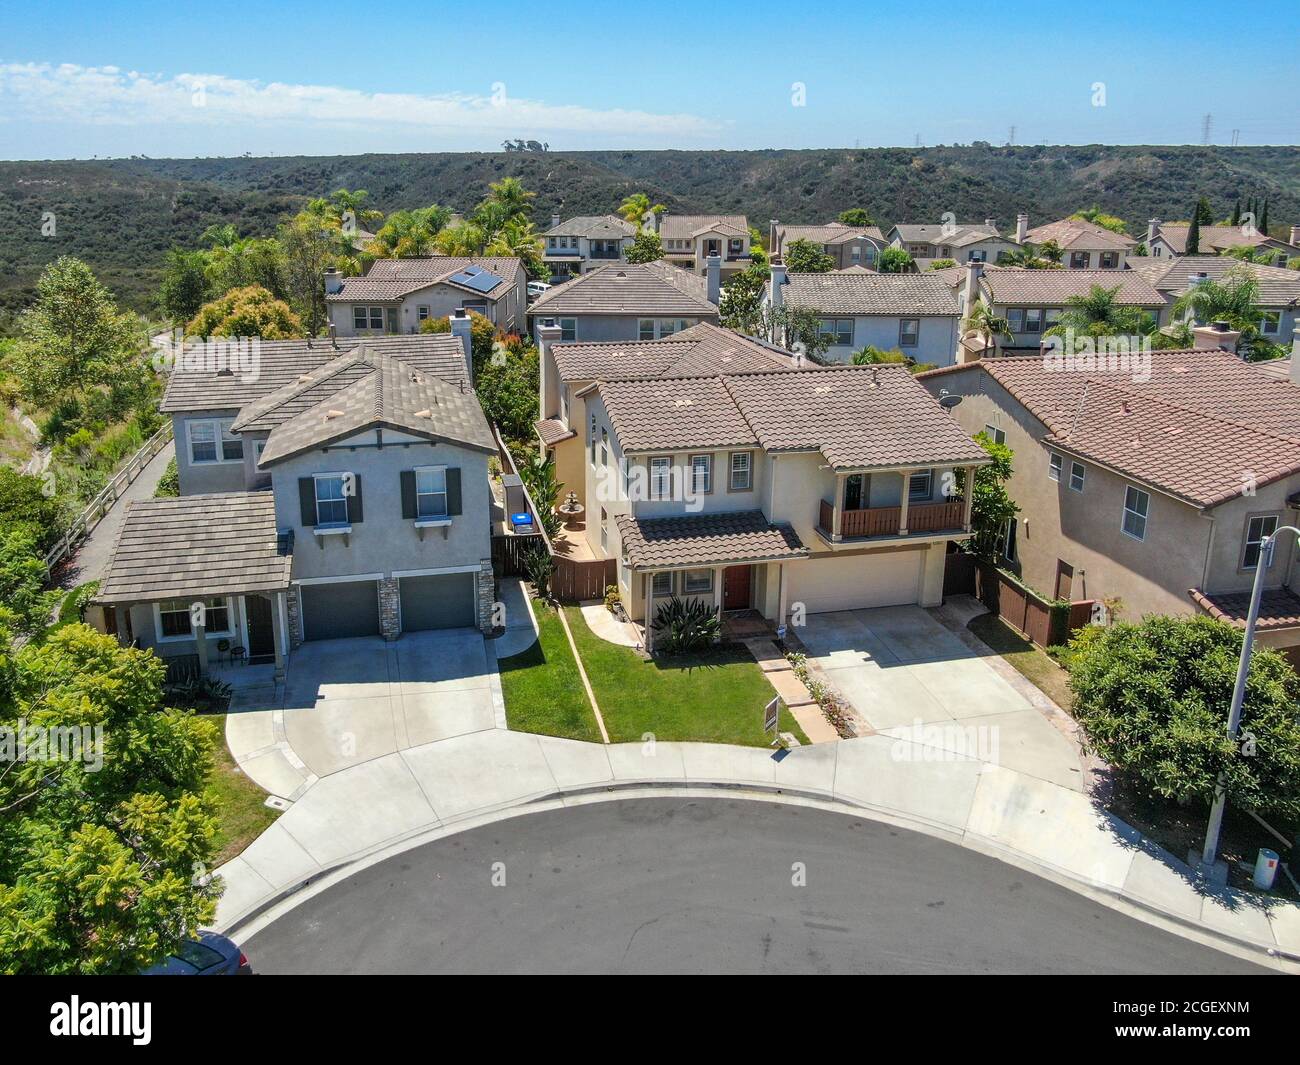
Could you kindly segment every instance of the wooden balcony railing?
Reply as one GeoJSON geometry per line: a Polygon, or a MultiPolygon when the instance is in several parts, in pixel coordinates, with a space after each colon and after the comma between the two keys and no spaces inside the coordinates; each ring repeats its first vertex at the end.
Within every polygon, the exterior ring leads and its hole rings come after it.
{"type": "MultiPolygon", "coordinates": [[[[840,532],[843,540],[901,535],[902,507],[876,507],[863,509],[842,511],[840,532]]],[[[947,502],[911,504],[908,509],[907,524],[909,534],[924,534],[963,529],[964,503],[959,500],[947,502]]],[[[822,499],[819,510],[819,527],[829,536],[833,531],[834,508],[830,502],[822,499]]]]}

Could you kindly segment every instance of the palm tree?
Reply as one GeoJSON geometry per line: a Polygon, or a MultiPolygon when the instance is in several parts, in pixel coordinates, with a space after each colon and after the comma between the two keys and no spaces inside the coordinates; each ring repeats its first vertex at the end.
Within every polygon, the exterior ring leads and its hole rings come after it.
{"type": "Polygon", "coordinates": [[[340,221],[350,213],[356,224],[377,222],[383,219],[383,212],[373,208],[364,207],[364,202],[370,196],[367,190],[356,190],[338,189],[333,193],[328,201],[333,213],[340,221]]]}
{"type": "Polygon", "coordinates": [[[1124,335],[1144,336],[1154,331],[1155,323],[1151,315],[1140,308],[1121,304],[1116,300],[1120,285],[1108,289],[1094,284],[1087,295],[1069,297],[1057,325],[1046,331],[1043,336],[1063,336],[1072,331],[1076,336],[1101,337],[1124,335]]]}
{"type": "Polygon", "coordinates": [[[489,195],[483,204],[492,203],[505,208],[507,217],[529,214],[532,209],[531,201],[536,194],[527,190],[516,177],[505,177],[500,181],[489,185],[489,195]]]}
{"type": "Polygon", "coordinates": [[[394,212],[380,229],[368,249],[379,257],[407,257],[428,255],[434,252],[436,239],[445,227],[451,216],[450,209],[436,204],[428,207],[394,212]]]}
{"type": "Polygon", "coordinates": [[[1057,258],[1055,262],[1044,254],[1042,247],[1027,243],[1021,248],[999,255],[999,265],[1020,267],[1034,269],[1060,269],[1059,256],[1059,246],[1057,250],[1057,258]]]}
{"type": "Polygon", "coordinates": [[[983,339],[985,350],[994,345],[997,339],[1013,340],[1013,336],[1007,318],[996,314],[988,303],[981,296],[972,306],[963,324],[964,330],[977,332],[983,339]]]}
{"type": "Polygon", "coordinates": [[[238,241],[238,230],[233,224],[226,223],[222,224],[214,224],[207,227],[199,239],[213,249],[220,248],[231,249],[238,241]]]}
{"type": "Polygon", "coordinates": [[[658,216],[668,210],[664,204],[657,204],[651,206],[649,198],[645,193],[635,193],[627,196],[618,209],[618,214],[627,221],[633,224],[639,232],[647,215],[652,213],[658,216]]]}
{"type": "Polygon", "coordinates": [[[1202,281],[1194,285],[1173,303],[1173,314],[1201,323],[1226,322],[1231,329],[1241,333],[1235,348],[1240,354],[1244,348],[1247,358],[1261,339],[1259,331],[1260,323],[1266,318],[1273,319],[1258,303],[1259,282],[1245,266],[1234,266],[1220,279],[1202,281]]]}

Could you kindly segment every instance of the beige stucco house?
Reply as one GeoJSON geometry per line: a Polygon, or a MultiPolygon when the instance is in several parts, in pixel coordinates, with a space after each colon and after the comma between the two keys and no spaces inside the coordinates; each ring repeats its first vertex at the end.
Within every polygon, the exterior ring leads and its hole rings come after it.
{"type": "Polygon", "coordinates": [[[1129,263],[1129,256],[1137,243],[1136,239],[1081,219],[1066,218],[1030,229],[1028,215],[1023,213],[1017,216],[1016,242],[1021,245],[1041,246],[1049,242],[1056,244],[1062,251],[1061,265],[1068,269],[1099,270],[1123,270],[1129,263]]]}
{"type": "Polygon", "coordinates": [[[821,225],[784,225],[773,219],[769,228],[769,257],[785,256],[791,243],[798,240],[810,242],[835,261],[835,269],[848,269],[856,267],[875,269],[880,252],[888,245],[881,231],[877,226],[856,227],[835,221],[821,225]]]}
{"type": "Polygon", "coordinates": [[[673,215],[665,213],[653,216],[653,223],[661,239],[665,260],[695,274],[705,274],[707,261],[710,255],[719,255],[721,272],[724,279],[748,267],[751,261],[750,250],[751,237],[747,218],[742,215],[673,215]]]}

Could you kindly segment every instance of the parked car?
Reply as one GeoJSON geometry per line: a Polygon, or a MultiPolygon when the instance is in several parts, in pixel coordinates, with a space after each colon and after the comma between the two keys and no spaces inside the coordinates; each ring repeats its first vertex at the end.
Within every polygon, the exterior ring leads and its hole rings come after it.
{"type": "Polygon", "coordinates": [[[235,943],[225,937],[211,931],[200,931],[198,939],[185,941],[173,955],[143,971],[143,975],[238,975],[251,974],[252,970],[245,955],[235,943]]]}
{"type": "Polygon", "coordinates": [[[526,286],[527,296],[530,302],[545,293],[552,286],[544,282],[538,281],[529,281],[526,286]]]}

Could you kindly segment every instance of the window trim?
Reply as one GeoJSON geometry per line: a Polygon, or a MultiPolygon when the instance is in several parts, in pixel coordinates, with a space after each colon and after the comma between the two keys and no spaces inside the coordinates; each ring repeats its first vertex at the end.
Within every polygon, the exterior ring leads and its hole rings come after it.
{"type": "Polygon", "coordinates": [[[415,485],[416,523],[432,521],[445,521],[450,519],[446,474],[448,468],[445,464],[418,466],[413,468],[415,485]],[[443,488],[440,492],[436,491],[421,493],[420,488],[420,473],[437,473],[442,472],[443,478],[443,488]],[[420,514],[420,502],[421,496],[436,496],[440,494],[443,498],[443,511],[439,514],[420,514]]]}
{"type": "Polygon", "coordinates": [[[1083,493],[1085,488],[1086,478],[1086,466],[1082,463],[1072,459],[1069,477],[1069,486],[1070,490],[1078,493],[1083,493]],[[1076,471],[1078,479],[1078,486],[1075,485],[1076,471]]]}
{"type": "Polygon", "coordinates": [[[576,317],[568,317],[566,318],[557,318],[556,323],[561,330],[560,342],[576,342],[576,317]],[[566,333],[571,334],[566,337],[566,333]]]}
{"type": "Polygon", "coordinates": [[[649,574],[648,577],[651,582],[651,596],[655,598],[668,597],[674,595],[676,590],[675,571],[658,571],[649,574]],[[666,592],[660,592],[655,590],[655,582],[662,577],[667,579],[668,589],[666,592]]]}
{"type": "Polygon", "coordinates": [[[1275,511],[1248,513],[1244,520],[1241,551],[1239,552],[1238,571],[1244,573],[1254,573],[1258,568],[1261,551],[1256,556],[1256,562],[1252,565],[1246,565],[1246,554],[1253,543],[1257,548],[1262,544],[1263,536],[1275,534],[1281,523],[1282,513],[1275,511]],[[1261,528],[1260,540],[1254,542],[1249,540],[1251,522],[1258,521],[1263,522],[1270,519],[1273,523],[1272,532],[1266,535],[1261,528]]]}
{"type": "Polygon", "coordinates": [[[1049,480],[1059,483],[1062,478],[1064,463],[1063,456],[1059,453],[1053,451],[1049,451],[1049,465],[1048,474],[1049,480]]]}
{"type": "Polygon", "coordinates": [[[237,434],[229,434],[239,441],[241,452],[237,458],[226,458],[224,445],[231,426],[233,425],[234,418],[202,418],[186,420],[186,431],[187,458],[189,466],[209,466],[244,462],[243,447],[243,439],[237,434]],[[211,427],[213,435],[214,459],[195,459],[193,449],[193,430],[196,425],[211,427]]]}
{"type": "Polygon", "coordinates": [[[673,460],[671,455],[653,455],[647,457],[647,483],[648,497],[650,501],[663,501],[672,499],[672,478],[673,460]],[[656,490],[656,465],[664,469],[664,481],[662,495],[656,490]]]}
{"type": "Polygon", "coordinates": [[[833,316],[819,319],[818,331],[819,336],[829,338],[832,346],[842,347],[847,346],[852,347],[854,340],[855,319],[851,317],[833,316]],[[842,335],[847,331],[847,339],[842,335]]]}
{"type": "Polygon", "coordinates": [[[749,450],[729,452],[728,473],[728,492],[744,492],[753,490],[753,452],[749,450]],[[737,486],[735,482],[737,470],[735,464],[737,457],[743,457],[745,461],[745,484],[737,486]]]}
{"type": "Polygon", "coordinates": [[[1122,510],[1121,527],[1122,534],[1139,542],[1145,542],[1149,515],[1150,493],[1131,485],[1126,484],[1122,510]],[[1136,497],[1145,497],[1146,501],[1144,512],[1140,513],[1135,509],[1129,507],[1129,493],[1134,493],[1136,497]],[[1127,529],[1127,518],[1130,513],[1141,520],[1141,535],[1137,535],[1127,529]]]}
{"type": "Polygon", "coordinates": [[[920,318],[912,317],[914,318],[899,318],[899,347],[918,347],[921,321],[920,318]],[[910,343],[905,339],[907,335],[904,328],[907,322],[914,322],[916,326],[912,341],[910,343]]]}
{"type": "Polygon", "coordinates": [[[714,572],[712,568],[697,568],[695,569],[687,569],[682,571],[681,596],[697,596],[714,592],[714,572]],[[691,574],[707,574],[708,582],[706,587],[691,588],[691,574]]]}
{"type": "Polygon", "coordinates": [[[931,500],[933,496],[933,469],[911,471],[908,477],[908,502],[925,502],[931,500]],[[925,477],[925,492],[919,494],[914,490],[913,481],[918,477],[925,477]]]}
{"type": "Polygon", "coordinates": [[[227,619],[225,629],[216,630],[205,627],[205,638],[225,638],[235,636],[237,629],[234,624],[235,615],[234,596],[196,596],[190,600],[176,598],[151,603],[156,642],[160,644],[194,641],[195,637],[192,624],[188,633],[177,635],[163,635],[161,616],[163,612],[160,608],[165,604],[180,602],[184,604],[183,611],[168,610],[168,613],[184,612],[188,618],[192,603],[200,601],[213,610],[208,600],[219,599],[223,601],[227,619]]]}
{"type": "Polygon", "coordinates": [[[692,494],[708,495],[712,493],[713,489],[712,471],[713,463],[713,455],[709,453],[696,453],[688,456],[688,468],[690,472],[690,483],[692,494]],[[703,459],[705,463],[704,470],[706,485],[702,490],[697,487],[696,459],[703,459]]]}
{"type": "MultiPolygon", "coordinates": [[[[312,473],[316,512],[316,524],[312,531],[347,530],[351,528],[351,523],[347,516],[347,503],[348,497],[345,491],[337,500],[331,499],[323,500],[328,503],[342,502],[344,506],[345,517],[342,522],[326,522],[321,520],[319,488],[320,481],[338,479],[342,482],[348,475],[348,471],[312,473]]],[[[341,491],[344,489],[341,483],[341,491]]]]}
{"type": "Polygon", "coordinates": [[[990,423],[986,423],[983,430],[995,443],[1005,445],[1006,435],[1005,430],[990,423]]]}

